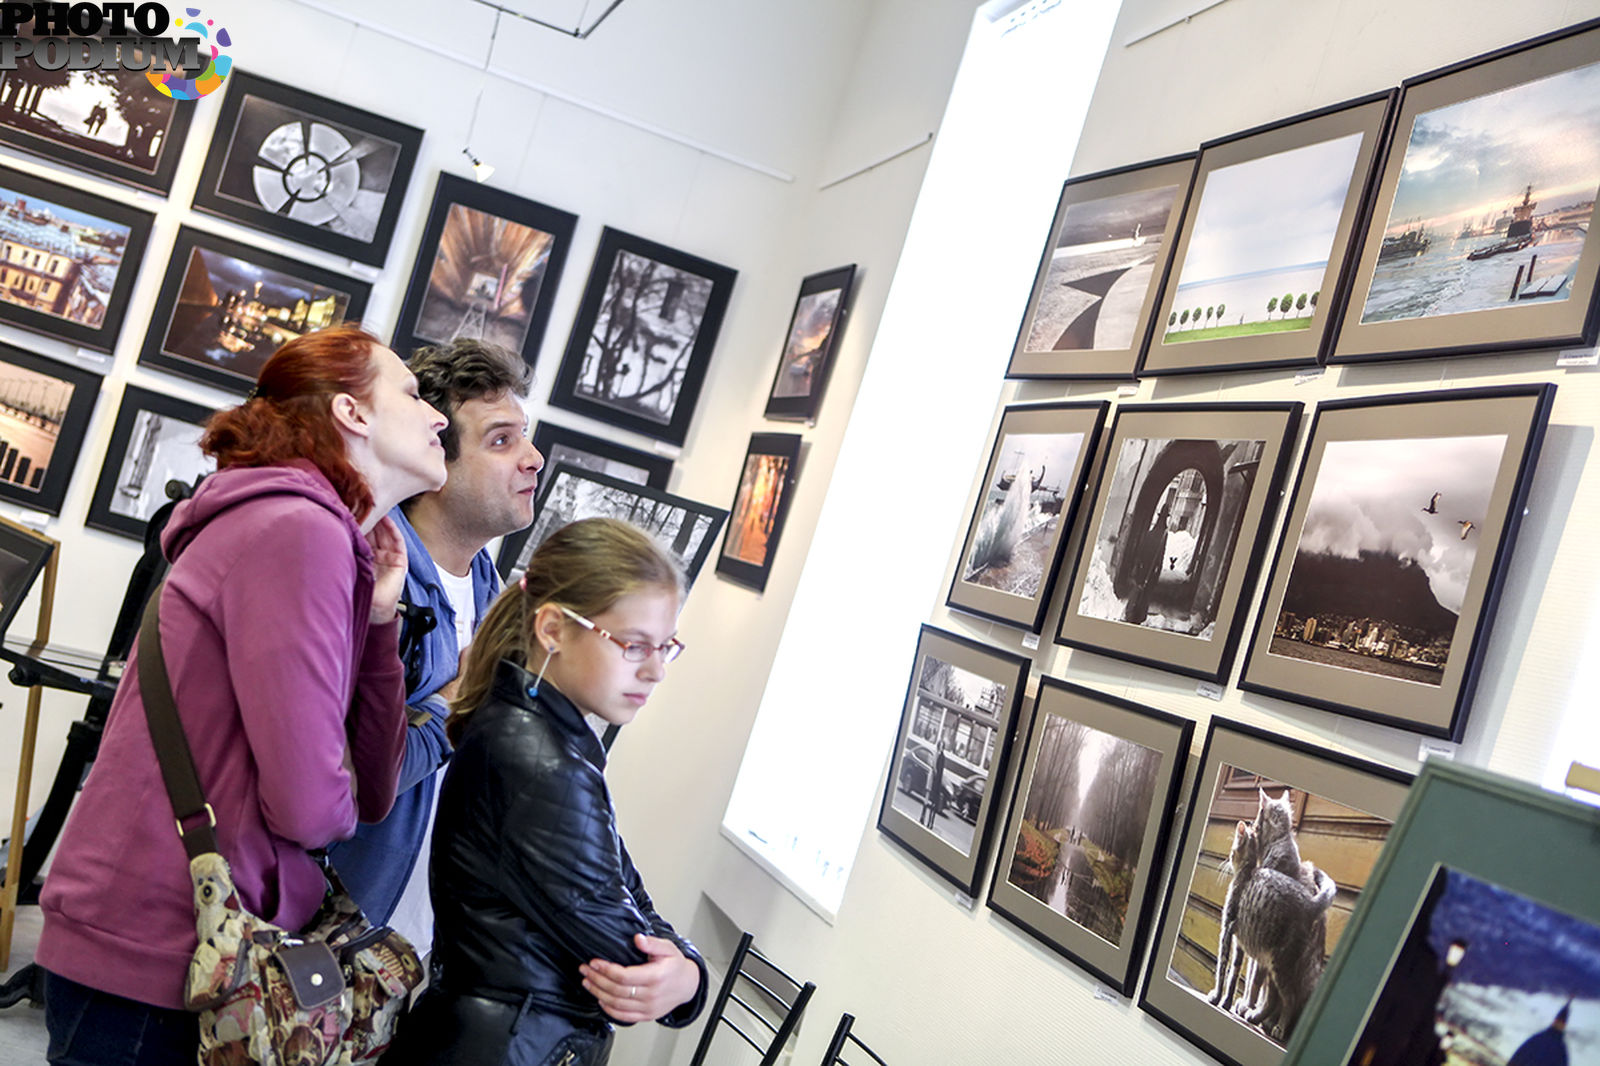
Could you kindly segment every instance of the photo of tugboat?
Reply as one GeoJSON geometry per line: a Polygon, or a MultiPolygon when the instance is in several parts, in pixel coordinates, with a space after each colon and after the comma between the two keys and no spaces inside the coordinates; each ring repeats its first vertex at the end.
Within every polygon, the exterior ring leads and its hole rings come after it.
{"type": "Polygon", "coordinates": [[[1570,298],[1572,276],[1585,249],[1600,183],[1600,63],[1594,63],[1418,114],[1412,122],[1399,177],[1360,316],[1362,325],[1492,310],[1535,299],[1554,302],[1570,298]]]}

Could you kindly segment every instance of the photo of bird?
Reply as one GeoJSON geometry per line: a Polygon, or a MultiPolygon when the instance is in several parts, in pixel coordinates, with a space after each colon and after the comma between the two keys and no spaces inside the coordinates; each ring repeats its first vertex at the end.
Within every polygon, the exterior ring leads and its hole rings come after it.
{"type": "Polygon", "coordinates": [[[1458,520],[1458,524],[1461,526],[1460,539],[1464,541],[1468,535],[1475,527],[1475,523],[1470,520],[1458,520]]]}
{"type": "Polygon", "coordinates": [[[1442,493],[1438,492],[1434,492],[1429,504],[1420,510],[1430,514],[1438,514],[1437,505],[1442,493]]]}

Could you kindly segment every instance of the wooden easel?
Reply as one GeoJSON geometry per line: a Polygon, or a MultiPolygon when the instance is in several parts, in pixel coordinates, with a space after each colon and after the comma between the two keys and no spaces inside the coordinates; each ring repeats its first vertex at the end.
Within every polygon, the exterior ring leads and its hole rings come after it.
{"type": "MultiPolygon", "coordinates": [[[[37,684],[29,688],[28,694],[4,884],[0,892],[0,973],[9,969],[11,941],[19,892],[24,840],[43,687],[37,684]]],[[[35,643],[42,644],[49,638],[58,568],[59,542],[0,516],[0,523],[49,543],[50,549],[42,576],[41,597],[35,643]]]]}

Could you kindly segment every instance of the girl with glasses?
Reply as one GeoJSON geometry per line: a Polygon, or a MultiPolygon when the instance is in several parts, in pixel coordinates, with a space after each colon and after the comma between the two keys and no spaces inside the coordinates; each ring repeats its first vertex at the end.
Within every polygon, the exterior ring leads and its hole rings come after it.
{"type": "Polygon", "coordinates": [[[509,586],[488,612],[467,654],[447,731],[456,749],[444,777],[433,841],[429,881],[436,923],[430,982],[384,1065],[550,1063],[597,1066],[608,1061],[613,1023],[657,1021],[674,1028],[690,1024],[704,1007],[706,967],[694,947],[657,914],[620,838],[604,774],[605,752],[583,715],[621,726],[633,720],[684,646],[674,638],[684,583],[677,563],[652,538],[621,520],[589,519],[563,527],[537,548],[520,583],[509,586]]]}

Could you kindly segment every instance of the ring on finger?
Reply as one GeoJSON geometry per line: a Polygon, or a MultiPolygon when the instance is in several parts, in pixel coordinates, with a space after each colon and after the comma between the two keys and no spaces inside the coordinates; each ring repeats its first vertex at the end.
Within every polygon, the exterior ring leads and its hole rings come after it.
{"type": "Polygon", "coordinates": [[[630,993],[629,998],[637,998],[637,986],[630,986],[630,993]]]}

